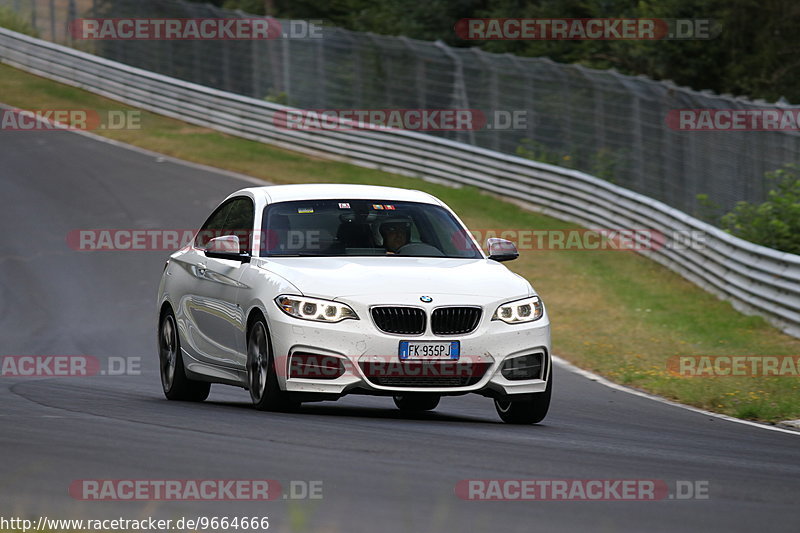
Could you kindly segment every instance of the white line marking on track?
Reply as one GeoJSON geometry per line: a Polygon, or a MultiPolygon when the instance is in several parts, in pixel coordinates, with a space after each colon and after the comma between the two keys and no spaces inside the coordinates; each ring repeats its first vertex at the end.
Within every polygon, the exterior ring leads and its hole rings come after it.
{"type": "Polygon", "coordinates": [[[765,424],[741,419],[683,404],[652,394],[618,384],[611,381],[595,373],[582,369],[563,359],[553,354],[552,358],[555,363],[567,370],[603,385],[609,388],[644,398],[668,405],[697,413],[728,421],[773,431],[800,436],[800,431],[765,424]]]}

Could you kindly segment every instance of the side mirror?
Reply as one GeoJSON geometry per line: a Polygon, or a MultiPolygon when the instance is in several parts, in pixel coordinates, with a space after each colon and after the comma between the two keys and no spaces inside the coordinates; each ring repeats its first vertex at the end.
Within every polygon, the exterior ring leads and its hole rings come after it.
{"type": "Polygon", "coordinates": [[[241,253],[239,237],[232,235],[226,235],[211,239],[207,244],[204,252],[207,257],[221,259],[239,261],[243,263],[249,263],[251,258],[249,253],[241,253]]]}
{"type": "Polygon", "coordinates": [[[486,242],[489,258],[496,261],[501,262],[513,260],[519,257],[518,251],[514,243],[505,239],[497,238],[489,238],[486,242]]]}

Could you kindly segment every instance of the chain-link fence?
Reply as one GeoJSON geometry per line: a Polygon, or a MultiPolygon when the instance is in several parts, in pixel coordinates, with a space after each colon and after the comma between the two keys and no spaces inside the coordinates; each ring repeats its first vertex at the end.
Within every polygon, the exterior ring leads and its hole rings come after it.
{"type": "Polygon", "coordinates": [[[220,18],[249,16],[208,5],[174,0],[0,0],[0,6],[11,7],[36,28],[42,38],[69,44],[113,60],[223,90],[310,109],[477,109],[494,118],[496,111],[525,112],[525,128],[435,132],[431,134],[491,149],[582,170],[659,200],[693,215],[701,215],[697,195],[704,194],[724,212],[741,200],[760,203],[766,196],[764,173],[799,159],[800,137],[796,132],[721,132],[676,130],[667,125],[668,112],[679,109],[781,109],[776,105],[694,91],[670,83],[556,63],[544,58],[527,58],[486,53],[476,48],[455,48],[435,43],[323,27],[320,37],[242,41],[133,40],[71,41],[66,25],[76,17],[220,18]]]}

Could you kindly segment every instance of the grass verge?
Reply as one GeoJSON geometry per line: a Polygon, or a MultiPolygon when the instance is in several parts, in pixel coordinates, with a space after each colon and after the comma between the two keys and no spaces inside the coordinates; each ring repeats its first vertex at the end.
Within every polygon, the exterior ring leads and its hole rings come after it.
{"type": "MultiPolygon", "coordinates": [[[[672,272],[635,253],[615,251],[528,251],[508,266],[531,281],[546,303],[552,320],[554,352],[576,364],[618,382],[699,407],[737,417],[768,422],[800,418],[800,377],[727,377],[681,378],[668,373],[667,362],[671,356],[685,355],[800,355],[800,340],[784,335],[760,318],[745,316],[672,272]]],[[[97,131],[101,135],[183,159],[256,176],[274,183],[335,182],[385,185],[422,189],[446,201],[474,229],[571,229],[577,226],[531,212],[470,187],[456,189],[416,179],[314,158],[144,112],[139,130],[97,131]]],[[[26,109],[70,109],[119,110],[132,108],[79,89],[59,84],[0,64],[0,102],[26,109]]]]}

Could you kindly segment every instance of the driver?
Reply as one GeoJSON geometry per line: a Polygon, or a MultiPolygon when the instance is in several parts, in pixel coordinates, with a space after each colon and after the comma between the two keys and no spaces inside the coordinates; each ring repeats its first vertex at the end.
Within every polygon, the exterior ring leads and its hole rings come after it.
{"type": "Polygon", "coordinates": [[[409,243],[410,239],[410,231],[411,227],[409,221],[401,219],[393,219],[382,223],[379,228],[380,233],[383,239],[383,244],[389,254],[398,254],[401,248],[409,243]]]}

